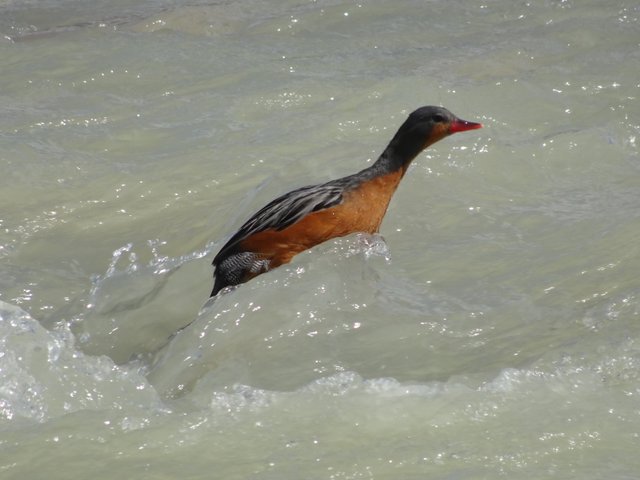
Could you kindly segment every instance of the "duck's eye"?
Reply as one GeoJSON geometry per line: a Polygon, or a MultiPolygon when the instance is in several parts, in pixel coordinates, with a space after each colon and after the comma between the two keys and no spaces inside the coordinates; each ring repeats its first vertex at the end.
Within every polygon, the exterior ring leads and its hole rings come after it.
{"type": "Polygon", "coordinates": [[[436,123],[440,123],[445,122],[446,119],[445,118],[442,114],[435,114],[432,116],[432,120],[436,123]]]}

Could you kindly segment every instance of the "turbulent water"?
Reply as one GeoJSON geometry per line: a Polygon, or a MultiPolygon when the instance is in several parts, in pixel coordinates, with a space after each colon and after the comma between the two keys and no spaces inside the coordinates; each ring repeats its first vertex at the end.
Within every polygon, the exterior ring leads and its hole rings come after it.
{"type": "Polygon", "coordinates": [[[161,0],[39,1],[1,0],[0,13],[0,479],[424,479],[519,478],[640,479],[640,103],[640,6],[624,0],[441,1],[245,0],[193,3],[161,0]],[[331,241],[296,257],[294,261],[210,302],[212,256],[247,217],[271,199],[291,189],[353,173],[374,161],[410,110],[426,104],[444,105],[464,119],[483,122],[485,128],[452,136],[419,155],[393,199],[379,237],[353,236],[331,241]]]}

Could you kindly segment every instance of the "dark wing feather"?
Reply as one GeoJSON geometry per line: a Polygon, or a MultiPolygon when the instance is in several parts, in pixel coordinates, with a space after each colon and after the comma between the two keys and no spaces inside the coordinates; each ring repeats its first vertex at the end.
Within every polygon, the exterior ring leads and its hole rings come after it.
{"type": "Polygon", "coordinates": [[[334,181],[323,184],[303,187],[292,191],[275,199],[260,210],[247,221],[228,241],[222,248],[213,260],[213,265],[218,265],[236,245],[252,235],[269,229],[281,230],[295,223],[310,213],[337,205],[342,202],[342,196],[348,182],[343,181],[334,181]]]}

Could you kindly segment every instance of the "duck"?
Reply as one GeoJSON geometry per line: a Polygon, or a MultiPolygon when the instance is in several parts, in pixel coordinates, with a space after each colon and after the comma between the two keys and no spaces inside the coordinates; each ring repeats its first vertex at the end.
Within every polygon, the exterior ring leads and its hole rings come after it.
{"type": "Polygon", "coordinates": [[[298,254],[331,239],[361,232],[371,234],[378,233],[392,197],[413,160],[429,146],[455,133],[482,128],[482,124],[461,119],[442,106],[424,106],[414,110],[401,125],[391,140],[374,163],[356,173],[323,183],[301,187],[279,196],[252,215],[226,242],[213,259],[214,281],[211,298],[219,294],[289,262],[298,254]]]}

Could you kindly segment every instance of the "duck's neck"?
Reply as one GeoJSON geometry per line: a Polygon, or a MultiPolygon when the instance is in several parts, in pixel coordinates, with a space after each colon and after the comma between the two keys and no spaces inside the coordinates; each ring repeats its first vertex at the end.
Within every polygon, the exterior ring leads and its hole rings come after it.
{"type": "Polygon", "coordinates": [[[374,177],[388,174],[398,172],[403,176],[410,164],[425,147],[426,145],[413,142],[400,141],[396,135],[382,153],[375,163],[361,173],[367,172],[368,176],[374,177]]]}

